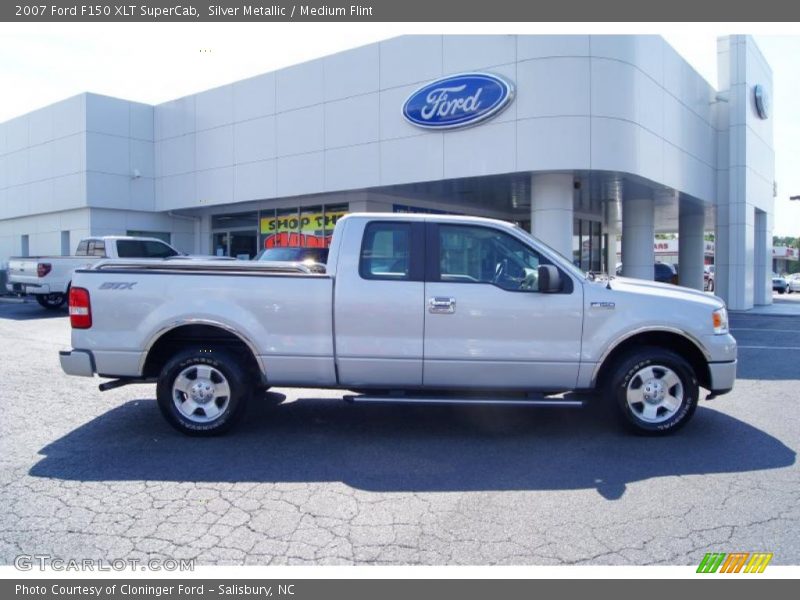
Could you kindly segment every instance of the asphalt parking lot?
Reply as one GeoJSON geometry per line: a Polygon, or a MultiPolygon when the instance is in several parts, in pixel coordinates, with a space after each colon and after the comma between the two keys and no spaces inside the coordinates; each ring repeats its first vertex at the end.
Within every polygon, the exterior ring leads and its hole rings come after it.
{"type": "Polygon", "coordinates": [[[227,437],[194,440],[174,432],[157,413],[153,385],[131,386],[100,394],[96,380],[67,377],[59,369],[57,351],[70,345],[66,313],[49,314],[34,303],[0,305],[0,564],[11,564],[18,554],[47,554],[62,558],[196,558],[199,564],[698,564],[705,552],[773,551],[773,564],[800,564],[800,472],[795,454],[800,443],[800,317],[733,315],[733,331],[740,344],[740,376],[734,393],[701,404],[692,423],[675,436],[659,439],[636,438],[619,429],[614,418],[592,409],[567,410],[347,405],[336,394],[310,390],[275,390],[287,398],[279,407],[251,406],[244,423],[227,437]]]}

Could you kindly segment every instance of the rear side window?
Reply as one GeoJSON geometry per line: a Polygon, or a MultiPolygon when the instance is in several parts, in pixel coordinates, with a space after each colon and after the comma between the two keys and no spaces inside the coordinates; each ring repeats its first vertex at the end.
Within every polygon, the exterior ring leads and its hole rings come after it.
{"type": "Polygon", "coordinates": [[[106,257],[105,242],[100,240],[93,240],[88,242],[88,248],[87,255],[91,256],[100,257],[106,257]]]}
{"type": "Polygon", "coordinates": [[[163,243],[155,241],[143,240],[117,240],[117,253],[120,258],[164,258],[178,255],[175,250],[163,243]]]}
{"type": "Polygon", "coordinates": [[[359,264],[359,272],[362,278],[368,279],[391,280],[411,280],[411,254],[410,250],[411,228],[410,223],[390,223],[371,223],[367,225],[364,235],[359,264]]]}

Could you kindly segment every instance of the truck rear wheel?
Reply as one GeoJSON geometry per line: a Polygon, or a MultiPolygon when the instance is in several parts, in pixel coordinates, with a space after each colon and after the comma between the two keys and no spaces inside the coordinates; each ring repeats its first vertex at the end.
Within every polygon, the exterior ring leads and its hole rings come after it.
{"type": "Polygon", "coordinates": [[[636,433],[647,435],[664,435],[682,428],[693,416],[698,403],[699,387],[694,371],[687,361],[674,352],[656,347],[644,347],[619,359],[612,368],[612,373],[607,380],[606,395],[616,403],[624,423],[636,433]]]}
{"type": "Polygon", "coordinates": [[[207,436],[220,434],[231,428],[240,417],[252,393],[253,386],[246,373],[233,354],[215,349],[194,348],[180,352],[163,367],[157,383],[157,401],[162,414],[173,427],[184,434],[198,436],[207,436]]]}
{"type": "Polygon", "coordinates": [[[54,310],[58,309],[66,302],[66,295],[59,293],[52,293],[50,294],[36,294],[35,296],[38,303],[43,307],[47,309],[54,310]]]}

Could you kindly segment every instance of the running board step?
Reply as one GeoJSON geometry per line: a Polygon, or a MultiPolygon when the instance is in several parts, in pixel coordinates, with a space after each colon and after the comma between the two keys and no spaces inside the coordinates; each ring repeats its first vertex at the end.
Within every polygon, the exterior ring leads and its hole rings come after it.
{"type": "Polygon", "coordinates": [[[537,399],[525,398],[516,399],[512,398],[492,398],[470,397],[461,398],[455,397],[419,396],[379,396],[357,395],[345,395],[343,399],[349,403],[417,404],[428,405],[469,405],[520,406],[549,407],[579,408],[584,406],[584,400],[537,399]]]}

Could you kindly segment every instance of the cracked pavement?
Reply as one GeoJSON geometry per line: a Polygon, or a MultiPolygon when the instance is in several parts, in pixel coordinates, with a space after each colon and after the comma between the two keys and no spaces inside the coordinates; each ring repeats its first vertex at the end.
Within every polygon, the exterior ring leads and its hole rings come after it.
{"type": "MultiPolygon", "coordinates": [[[[596,408],[566,410],[518,408],[366,406],[341,403],[339,393],[296,389],[274,390],[287,398],[274,409],[254,401],[240,426],[222,438],[194,439],[177,434],[163,421],[155,405],[153,385],[140,385],[99,393],[96,380],[68,377],[59,370],[57,350],[69,347],[69,324],[64,312],[48,314],[35,303],[0,305],[0,507],[0,564],[11,564],[17,554],[49,554],[62,558],[195,558],[198,564],[646,564],[697,565],[705,552],[774,551],[773,564],[800,564],[800,473],[795,454],[800,438],[797,386],[800,375],[800,353],[776,349],[741,349],[740,378],[733,393],[701,404],[692,423],[676,435],[659,440],[631,436],[619,428],[614,417],[596,408]]],[[[800,318],[735,316],[731,319],[740,345],[799,347],[800,318]]]]}

